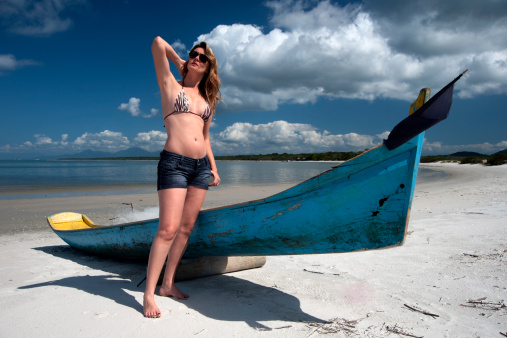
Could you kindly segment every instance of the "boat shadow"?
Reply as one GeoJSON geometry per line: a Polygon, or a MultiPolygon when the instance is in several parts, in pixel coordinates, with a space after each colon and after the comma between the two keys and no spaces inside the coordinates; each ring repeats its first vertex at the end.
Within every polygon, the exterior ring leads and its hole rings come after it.
{"type": "MultiPolygon", "coordinates": [[[[253,328],[267,330],[273,329],[259,323],[263,321],[310,322],[324,323],[328,322],[303,312],[299,299],[276,288],[261,285],[230,275],[216,275],[191,280],[178,282],[178,286],[192,296],[188,299],[183,301],[172,299],[209,318],[222,321],[243,321],[253,328]]],[[[127,262],[88,255],[64,245],[58,245],[32,248],[59,258],[68,260],[90,269],[106,272],[104,275],[73,276],[51,281],[23,286],[18,289],[30,289],[48,286],[59,286],[77,289],[96,296],[110,299],[119,304],[135,310],[142,315],[142,306],[131,293],[144,291],[144,279],[146,272],[146,262],[127,262]]]]}

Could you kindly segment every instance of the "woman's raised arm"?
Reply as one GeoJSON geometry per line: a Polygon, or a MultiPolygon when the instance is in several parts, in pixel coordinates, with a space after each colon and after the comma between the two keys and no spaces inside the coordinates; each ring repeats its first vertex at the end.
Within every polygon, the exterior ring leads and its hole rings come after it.
{"type": "Polygon", "coordinates": [[[169,86],[176,81],[173,75],[170,70],[169,59],[177,68],[181,75],[184,68],[185,63],[168,43],[159,36],[154,39],[151,47],[153,56],[157,79],[159,85],[161,90],[167,90],[169,86]]]}

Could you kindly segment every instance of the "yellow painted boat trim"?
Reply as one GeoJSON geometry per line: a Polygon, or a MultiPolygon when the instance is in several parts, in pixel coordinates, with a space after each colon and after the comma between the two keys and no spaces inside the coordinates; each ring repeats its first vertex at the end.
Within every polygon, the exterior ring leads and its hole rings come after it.
{"type": "Polygon", "coordinates": [[[48,217],[48,221],[52,228],[56,230],[75,230],[86,229],[90,228],[97,227],[88,217],[79,213],[69,212],[64,212],[48,217]]]}
{"type": "Polygon", "coordinates": [[[417,99],[410,105],[409,114],[410,115],[411,115],[420,108],[423,104],[429,100],[431,91],[430,88],[425,88],[421,89],[417,99]]]}

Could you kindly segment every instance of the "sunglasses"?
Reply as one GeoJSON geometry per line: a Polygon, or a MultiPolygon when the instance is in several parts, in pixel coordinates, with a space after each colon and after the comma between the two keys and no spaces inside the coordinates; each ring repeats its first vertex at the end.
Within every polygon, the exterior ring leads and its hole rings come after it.
{"type": "Polygon", "coordinates": [[[194,50],[189,53],[189,57],[192,58],[196,58],[198,55],[200,62],[205,63],[209,61],[209,57],[204,54],[201,54],[197,52],[194,50]]]}

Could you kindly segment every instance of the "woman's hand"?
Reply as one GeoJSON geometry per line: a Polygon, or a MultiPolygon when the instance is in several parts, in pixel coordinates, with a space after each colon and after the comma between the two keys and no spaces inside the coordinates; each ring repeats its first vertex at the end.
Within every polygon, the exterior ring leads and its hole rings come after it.
{"type": "Polygon", "coordinates": [[[212,170],[211,171],[211,176],[214,178],[212,183],[209,184],[209,186],[218,186],[220,182],[220,178],[217,172],[212,170]]]}

